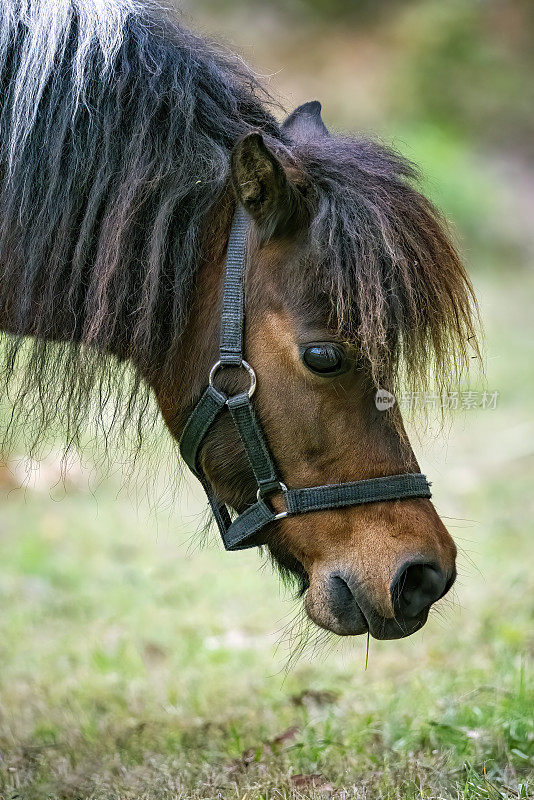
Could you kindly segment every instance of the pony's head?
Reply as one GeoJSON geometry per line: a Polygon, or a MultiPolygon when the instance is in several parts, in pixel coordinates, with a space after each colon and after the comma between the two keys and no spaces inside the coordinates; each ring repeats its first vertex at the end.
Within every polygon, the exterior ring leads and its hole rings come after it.
{"type": "MultiPolygon", "coordinates": [[[[232,183],[238,200],[252,216],[246,283],[246,357],[257,372],[256,408],[283,481],[293,489],[419,471],[396,404],[386,411],[375,401],[378,386],[394,394],[400,383],[426,387],[431,366],[442,385],[467,358],[468,338],[472,335],[471,286],[433,206],[411,186],[412,167],[389,150],[369,142],[330,136],[321,119],[319,104],[311,103],[296,110],[284,124],[284,145],[253,132],[237,143],[231,159],[232,183]]],[[[298,577],[309,617],[319,625],[339,634],[357,634],[369,630],[376,638],[395,638],[412,633],[425,623],[431,605],[448,591],[455,578],[455,545],[429,499],[407,499],[289,517],[271,526],[267,534],[269,551],[282,571],[298,577]]],[[[240,513],[255,500],[256,483],[228,414],[222,416],[209,433],[201,452],[201,464],[221,499],[240,513]]],[[[221,273],[209,268],[216,301],[192,315],[196,347],[190,376],[195,398],[205,383],[208,363],[215,357],[220,316],[221,273]]],[[[240,378],[224,373],[220,386],[234,391],[240,378]]]]}
{"type": "MultiPolygon", "coordinates": [[[[139,408],[138,430],[142,432],[147,386],[153,388],[170,429],[179,437],[192,406],[198,401],[217,355],[225,247],[237,201],[251,216],[246,281],[246,356],[259,378],[254,404],[282,479],[293,489],[419,471],[396,404],[386,413],[375,404],[376,390],[424,389],[432,368],[443,386],[467,361],[467,343],[472,334],[472,289],[436,210],[413,187],[413,168],[392,152],[373,143],[328,135],[315,102],[299,108],[280,129],[264,91],[240,60],[209,45],[141,0],[21,2],[7,0],[0,28],[0,330],[16,335],[0,357],[0,375],[5,386],[22,360],[15,407],[37,412],[37,436],[50,424],[63,426],[71,443],[94,410],[107,433],[121,418],[112,389],[122,389],[125,424],[139,408]],[[16,360],[26,336],[35,340],[30,357],[16,360]],[[126,363],[134,365],[134,380],[123,381],[126,363]],[[113,401],[110,426],[105,412],[113,401]]],[[[268,548],[281,571],[298,578],[310,617],[323,627],[346,635],[366,631],[385,638],[408,634],[424,623],[430,606],[454,580],[455,546],[428,499],[403,500],[287,517],[267,530],[268,548]]],[[[241,444],[225,412],[207,435],[200,454],[201,465],[221,500],[241,512],[254,502],[256,485],[241,444]]],[[[234,389],[240,379],[226,370],[218,378],[234,389]]]]}

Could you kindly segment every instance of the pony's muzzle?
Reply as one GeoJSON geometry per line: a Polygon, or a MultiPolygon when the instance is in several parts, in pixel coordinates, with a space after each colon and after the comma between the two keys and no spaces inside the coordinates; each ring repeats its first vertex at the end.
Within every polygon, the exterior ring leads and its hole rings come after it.
{"type": "Polygon", "coordinates": [[[386,617],[376,609],[364,584],[350,576],[344,576],[338,572],[330,574],[327,579],[325,600],[328,607],[329,628],[340,635],[357,635],[369,631],[375,639],[396,639],[410,635],[425,624],[432,604],[444,596],[454,582],[456,575],[455,571],[447,573],[435,564],[423,563],[419,560],[405,562],[397,572],[391,585],[391,598],[394,616],[386,617]]]}

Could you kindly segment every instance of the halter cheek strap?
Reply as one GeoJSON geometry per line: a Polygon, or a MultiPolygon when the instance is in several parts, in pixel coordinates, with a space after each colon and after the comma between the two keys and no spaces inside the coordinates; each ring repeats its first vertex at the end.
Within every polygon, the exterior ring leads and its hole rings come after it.
{"type": "Polygon", "coordinates": [[[430,487],[424,475],[418,473],[387,476],[352,482],[289,490],[279,476],[252,404],[257,381],[254,369],[243,359],[244,307],[244,289],[246,254],[246,240],[249,222],[248,216],[242,207],[238,207],[232,224],[226,260],[222,307],[219,360],[212,368],[208,380],[208,386],[194,408],[185,426],[180,442],[181,455],[206,492],[226,549],[237,550],[260,545],[264,540],[260,534],[271,523],[289,516],[335,508],[340,508],[375,502],[398,500],[408,498],[431,498],[430,487]],[[208,432],[215,421],[225,409],[229,411],[247,455],[257,484],[257,501],[232,521],[228,507],[217,499],[216,493],[199,463],[199,451],[208,432]],[[214,387],[214,380],[218,372],[227,366],[247,370],[250,380],[248,391],[229,397],[214,387]],[[266,498],[276,492],[282,493],[286,509],[278,513],[270,507],[266,498]]]}

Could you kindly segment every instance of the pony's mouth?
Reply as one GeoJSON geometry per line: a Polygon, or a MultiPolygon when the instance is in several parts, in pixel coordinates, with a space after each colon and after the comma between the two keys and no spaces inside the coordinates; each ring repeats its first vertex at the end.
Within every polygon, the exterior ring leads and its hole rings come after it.
{"type": "Polygon", "coordinates": [[[428,609],[417,616],[409,620],[398,619],[394,617],[386,618],[367,607],[362,607],[359,602],[354,599],[345,601],[337,599],[329,603],[317,605],[314,599],[314,594],[308,591],[305,603],[307,613],[311,620],[320,627],[340,636],[355,636],[368,633],[377,640],[394,640],[409,636],[421,628],[426,622],[428,615],[428,609]]]}
{"type": "Polygon", "coordinates": [[[390,607],[392,612],[387,616],[378,610],[364,584],[353,577],[337,570],[324,576],[313,578],[305,599],[305,608],[310,619],[320,627],[341,636],[354,636],[368,633],[374,638],[380,640],[393,640],[409,636],[424,626],[428,618],[431,602],[406,614],[395,602],[390,607]]]}

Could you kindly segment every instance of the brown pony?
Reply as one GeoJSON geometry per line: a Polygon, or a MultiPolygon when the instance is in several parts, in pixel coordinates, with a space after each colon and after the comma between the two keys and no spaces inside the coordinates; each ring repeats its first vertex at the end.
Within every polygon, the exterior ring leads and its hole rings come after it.
{"type": "MultiPolygon", "coordinates": [[[[0,22],[0,325],[6,333],[3,374],[5,385],[16,386],[15,413],[33,406],[39,432],[59,420],[71,441],[79,434],[89,413],[101,415],[113,404],[112,426],[126,426],[134,414],[142,433],[148,394],[154,394],[171,434],[178,440],[217,356],[224,260],[232,218],[238,201],[252,217],[247,254],[245,351],[259,378],[254,404],[281,476],[297,488],[419,471],[396,405],[386,414],[375,403],[376,389],[427,388],[432,370],[441,390],[466,365],[473,340],[473,293],[467,276],[436,210],[414,187],[415,169],[396,153],[374,142],[331,134],[323,123],[318,102],[304,104],[279,125],[270,98],[241,62],[195,36],[168,17],[133,0],[111,0],[104,8],[94,0],[59,0],[55,3],[5,1],[0,22]],[[20,349],[26,335],[33,339],[30,355],[20,349]],[[96,388],[100,411],[93,411],[96,388]]],[[[425,623],[430,606],[448,590],[455,578],[455,546],[429,499],[406,499],[285,518],[269,527],[268,550],[283,573],[297,577],[312,621],[339,634],[369,633],[378,638],[394,638],[411,633],[425,623]]],[[[255,482],[239,439],[225,412],[212,428],[201,450],[202,467],[222,500],[240,513],[255,501],[255,482]]],[[[221,386],[234,389],[240,381],[224,374],[221,386]]]]}

